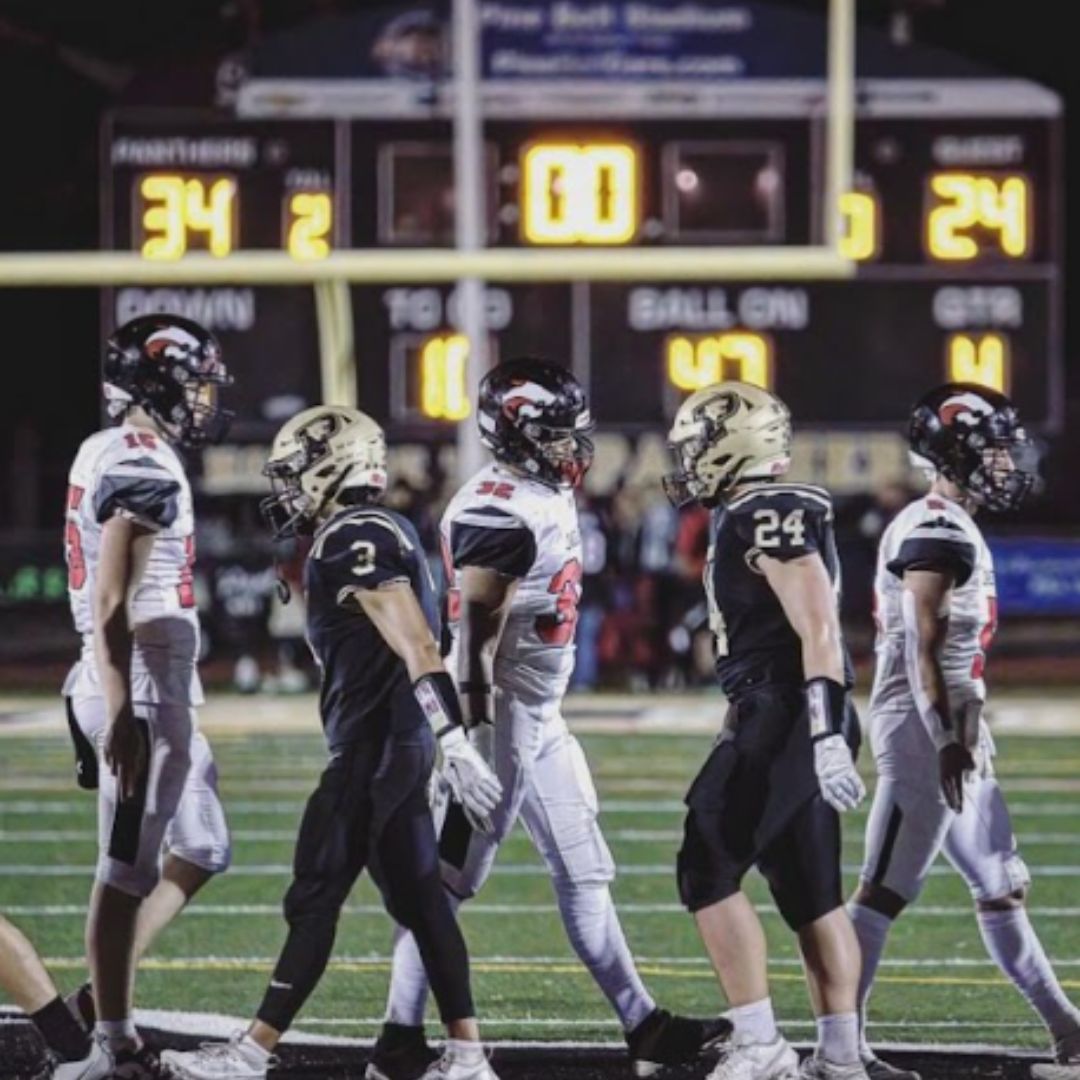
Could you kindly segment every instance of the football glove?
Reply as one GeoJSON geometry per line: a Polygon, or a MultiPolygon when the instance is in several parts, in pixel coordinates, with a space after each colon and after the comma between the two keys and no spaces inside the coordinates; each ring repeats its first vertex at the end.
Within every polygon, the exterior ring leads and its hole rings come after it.
{"type": "Polygon", "coordinates": [[[502,798],[502,786],[486,762],[470,741],[462,727],[456,726],[440,737],[439,743],[442,753],[441,774],[450,790],[451,797],[461,805],[471,826],[480,833],[490,835],[495,831],[491,816],[502,798]]]}
{"type": "Polygon", "coordinates": [[[822,796],[829,805],[841,813],[856,808],[866,796],[866,789],[857,771],[850,749],[842,735],[834,734],[817,739],[813,745],[815,770],[822,796]]]}

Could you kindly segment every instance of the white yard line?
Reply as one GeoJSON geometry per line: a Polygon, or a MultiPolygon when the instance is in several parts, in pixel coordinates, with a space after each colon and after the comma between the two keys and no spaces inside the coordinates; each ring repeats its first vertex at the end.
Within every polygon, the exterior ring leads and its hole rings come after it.
{"type": "MultiPolygon", "coordinates": [[[[220,917],[281,916],[281,904],[204,904],[197,901],[185,909],[184,916],[220,917]]],[[[554,904],[514,904],[469,902],[462,907],[462,912],[471,916],[559,915],[554,904]]],[[[4,905],[4,914],[12,916],[51,917],[85,917],[86,907],[82,904],[56,904],[52,905],[4,905]]],[[[647,903],[625,902],[617,904],[620,915],[643,916],[685,914],[685,908],[679,903],[647,903]]],[[[971,905],[947,906],[916,906],[905,912],[904,918],[973,918],[971,905]]],[[[1035,906],[1028,908],[1029,914],[1037,918],[1080,918],[1080,907],[1035,906]]],[[[353,905],[342,909],[345,915],[385,915],[385,909],[379,905],[353,905]]],[[[763,904],[756,907],[760,914],[777,915],[776,908],[763,904]]]]}
{"type": "MultiPolygon", "coordinates": [[[[949,969],[953,970],[996,969],[996,964],[990,958],[947,957],[914,959],[884,958],[880,963],[881,968],[902,970],[911,969],[949,969]]],[[[154,958],[165,964],[208,966],[216,964],[230,964],[272,967],[278,957],[207,955],[203,956],[159,956],[154,958]]],[[[574,955],[552,956],[486,956],[472,952],[471,961],[489,967],[528,965],[539,966],[562,966],[579,964],[574,955]]],[[[704,955],[692,957],[648,956],[635,954],[635,962],[643,965],[709,969],[709,961],[704,955]]],[[[355,956],[334,954],[330,965],[390,965],[393,960],[393,956],[373,954],[355,956]]],[[[85,954],[67,957],[57,956],[45,958],[45,965],[63,968],[85,963],[85,954]]],[[[770,967],[802,970],[802,960],[790,957],[769,959],[770,967]]],[[[1055,969],[1080,967],[1080,958],[1055,960],[1055,969]]]]}
{"type": "MultiPolygon", "coordinates": [[[[95,867],[91,865],[49,864],[0,864],[0,878],[47,878],[88,877],[94,875],[95,867]]],[[[234,864],[227,872],[230,877],[291,877],[293,870],[292,864],[274,863],[270,864],[234,864]]],[[[658,864],[636,864],[623,861],[618,867],[617,877],[648,877],[665,879],[675,876],[674,862],[658,864]]],[[[496,868],[495,875],[502,877],[532,877],[545,878],[550,875],[547,867],[539,863],[503,863],[496,868]]],[[[1067,879],[1080,878],[1080,865],[1044,865],[1029,863],[1029,868],[1036,878],[1050,878],[1067,879]]],[[[929,872],[929,877],[956,878],[958,873],[948,865],[935,865],[929,872]]],[[[859,874],[861,864],[847,864],[842,868],[845,874],[859,874]]]]}

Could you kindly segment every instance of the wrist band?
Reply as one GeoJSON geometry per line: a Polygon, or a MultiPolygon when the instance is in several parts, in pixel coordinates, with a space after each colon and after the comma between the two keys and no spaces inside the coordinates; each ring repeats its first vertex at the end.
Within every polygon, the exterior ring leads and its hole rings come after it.
{"type": "Polygon", "coordinates": [[[437,738],[441,738],[455,728],[463,727],[463,717],[460,704],[451,677],[444,671],[426,674],[415,681],[413,685],[414,695],[437,738]]]}
{"type": "Polygon", "coordinates": [[[811,740],[816,741],[841,733],[846,709],[847,691],[843,685],[828,677],[819,676],[808,680],[805,685],[811,740]]]}

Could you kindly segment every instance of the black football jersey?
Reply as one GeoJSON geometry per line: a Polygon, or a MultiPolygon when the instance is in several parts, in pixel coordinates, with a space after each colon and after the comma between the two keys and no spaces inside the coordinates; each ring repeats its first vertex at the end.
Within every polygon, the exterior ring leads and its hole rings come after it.
{"type": "Polygon", "coordinates": [[[407,582],[412,588],[438,641],[439,617],[433,581],[428,563],[414,527],[404,516],[380,507],[365,506],[342,510],[317,531],[305,568],[304,583],[307,605],[307,638],[321,672],[321,717],[330,748],[384,735],[388,730],[407,731],[427,722],[410,695],[398,693],[409,685],[408,670],[361,608],[354,594],[395,582],[407,582]]]}
{"type": "MultiPolygon", "coordinates": [[[[801,641],[790,624],[780,602],[757,564],[762,555],[786,562],[816,552],[820,555],[835,585],[839,602],[840,572],[833,527],[833,510],[830,496],[822,489],[807,485],[768,483],[754,486],[713,511],[710,546],[704,575],[712,629],[716,638],[718,678],[726,694],[737,694],[739,690],[763,682],[804,681],[801,641]]],[[[845,651],[846,680],[849,686],[854,682],[850,661],[845,651]]]]}

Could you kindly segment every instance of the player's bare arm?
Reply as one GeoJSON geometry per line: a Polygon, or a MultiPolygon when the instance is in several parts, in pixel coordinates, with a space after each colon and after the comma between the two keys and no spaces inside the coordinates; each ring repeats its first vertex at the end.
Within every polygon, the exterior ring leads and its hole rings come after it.
{"type": "Polygon", "coordinates": [[[460,580],[461,595],[460,644],[457,675],[459,688],[469,726],[491,721],[491,689],[493,685],[493,664],[518,584],[517,579],[486,567],[471,566],[463,569],[460,580]]]}
{"type": "Polygon", "coordinates": [[[806,679],[827,678],[842,684],[844,680],[843,646],[835,590],[820,554],[812,553],[786,561],[761,556],[758,564],[781,603],[789,622],[802,642],[803,667],[806,679]]]}
{"type": "Polygon", "coordinates": [[[379,589],[359,590],[353,595],[387,644],[405,663],[415,694],[438,739],[443,758],[443,774],[456,800],[460,802],[475,827],[486,833],[492,829],[490,815],[498,804],[502,791],[500,783],[467,738],[464,719],[452,680],[444,667],[438,647],[411,585],[402,581],[388,584],[379,589]]]}
{"type": "Polygon", "coordinates": [[[945,675],[939,658],[941,645],[948,628],[950,599],[954,582],[951,575],[940,570],[910,569],[904,573],[903,607],[905,632],[905,662],[919,715],[938,751],[942,792],[950,809],[963,811],[963,777],[974,769],[974,761],[950,712],[945,675]]]}
{"type": "Polygon", "coordinates": [[[127,599],[148,558],[154,535],[153,531],[122,515],[115,515],[104,525],[94,600],[96,657],[108,713],[104,747],[104,759],[116,776],[122,797],[131,798],[146,766],[147,750],[143,736],[134,714],[131,687],[132,637],[128,622],[127,599]]]}
{"type": "Polygon", "coordinates": [[[801,641],[816,770],[824,799],[840,812],[856,808],[866,793],[841,729],[846,703],[842,638],[835,589],[821,556],[815,552],[785,561],[762,556],[758,565],[779,600],[789,622],[801,641]]]}

